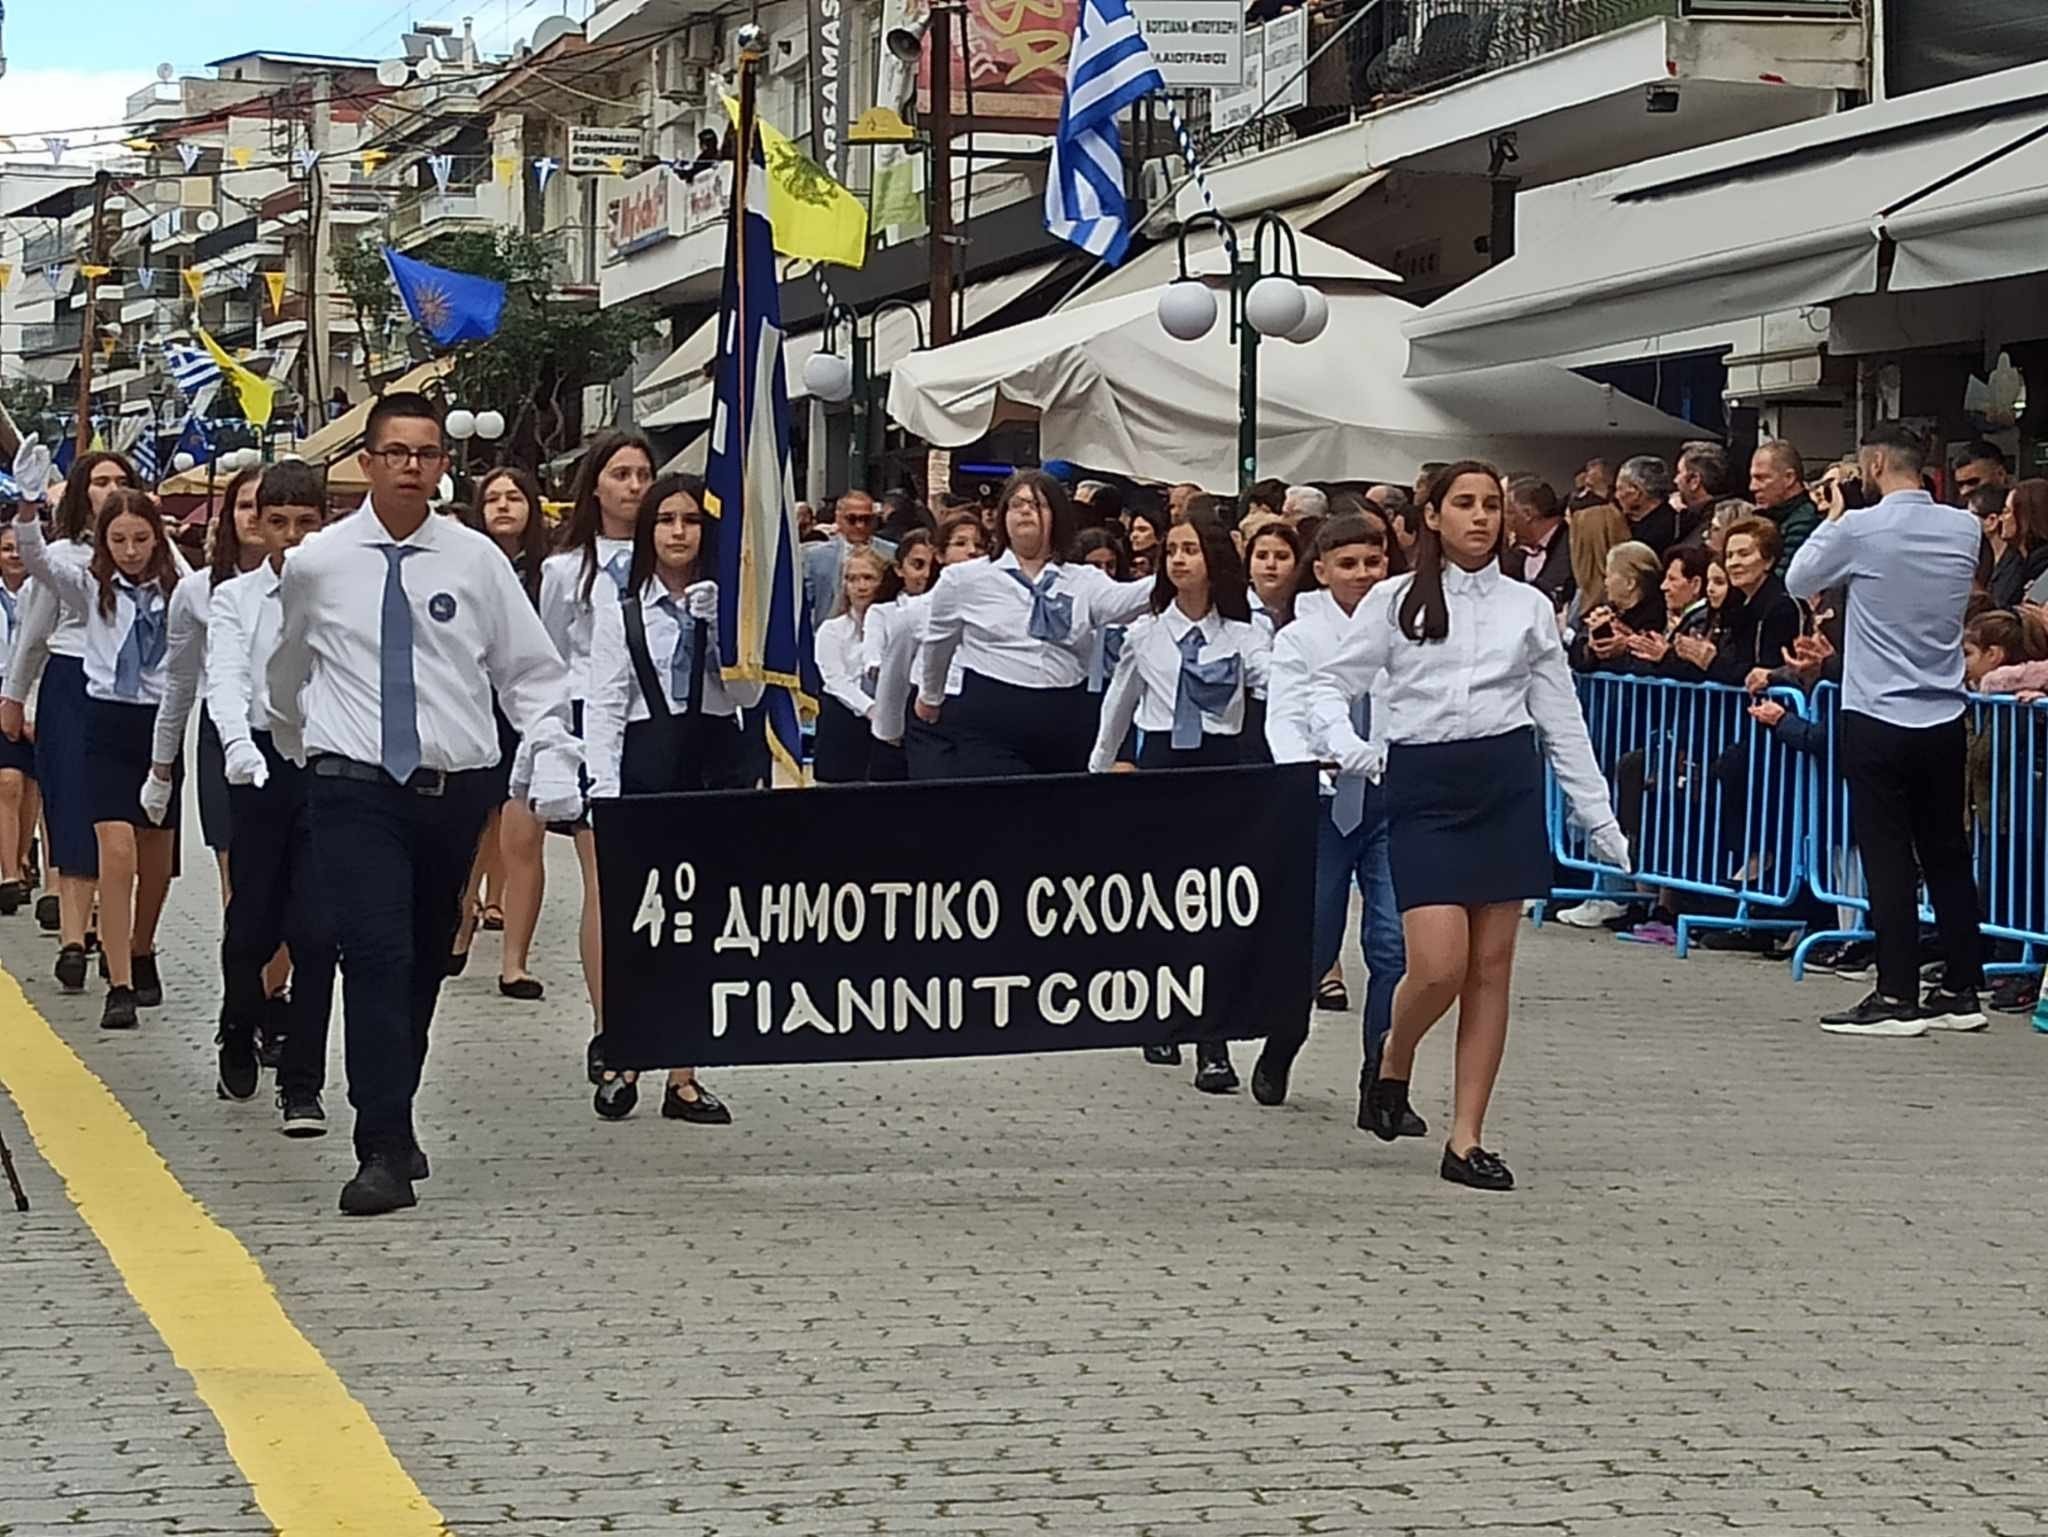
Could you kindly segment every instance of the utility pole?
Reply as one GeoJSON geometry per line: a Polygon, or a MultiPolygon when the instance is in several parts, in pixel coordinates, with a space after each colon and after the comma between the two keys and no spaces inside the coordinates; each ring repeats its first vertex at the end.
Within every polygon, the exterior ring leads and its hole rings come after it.
{"type": "Polygon", "coordinates": [[[954,294],[951,74],[954,14],[952,7],[941,2],[930,8],[927,43],[931,77],[929,236],[931,261],[928,312],[931,346],[940,348],[953,340],[954,294]]]}
{"type": "Polygon", "coordinates": [[[307,201],[312,240],[308,292],[306,348],[309,394],[304,415],[310,430],[323,420],[330,387],[331,229],[325,193],[328,154],[332,143],[332,76],[323,71],[312,78],[308,145],[314,156],[308,175],[307,201]]]}
{"type": "MultiPolygon", "coordinates": [[[[97,325],[99,276],[96,270],[87,277],[86,301],[84,306],[75,429],[75,453],[81,457],[89,450],[92,436],[91,411],[92,379],[98,344],[97,325]]],[[[95,173],[92,217],[87,244],[86,263],[95,269],[106,266],[112,251],[106,220],[107,204],[111,188],[111,174],[103,169],[95,173]]]]}

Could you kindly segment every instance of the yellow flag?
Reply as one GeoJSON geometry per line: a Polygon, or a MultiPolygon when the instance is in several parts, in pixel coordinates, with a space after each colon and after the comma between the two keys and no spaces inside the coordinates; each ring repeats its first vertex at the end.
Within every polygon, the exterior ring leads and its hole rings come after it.
{"type": "Polygon", "coordinates": [[[79,269],[80,276],[90,281],[101,279],[107,277],[113,269],[105,265],[90,263],[81,263],[79,269]]]}
{"type": "Polygon", "coordinates": [[[243,145],[230,147],[230,157],[237,168],[247,170],[253,160],[253,151],[251,147],[243,145]]]}
{"type": "Polygon", "coordinates": [[[105,357],[111,359],[118,347],[118,336],[108,335],[102,338],[102,352],[105,357]]]}
{"type": "Polygon", "coordinates": [[[182,272],[183,279],[194,303],[199,302],[203,295],[205,283],[205,274],[197,269],[187,267],[182,272]]]}
{"type": "Polygon", "coordinates": [[[286,284],[286,275],[281,272],[266,271],[263,276],[270,295],[274,315],[280,312],[284,299],[286,284]]]}
{"type": "Polygon", "coordinates": [[[11,263],[0,262],[0,289],[6,288],[10,282],[14,269],[11,263]]]}
{"type": "Polygon", "coordinates": [[[511,186],[517,177],[519,162],[516,157],[499,156],[492,159],[494,179],[501,186],[511,186]]]}
{"type": "Polygon", "coordinates": [[[362,171],[364,175],[374,175],[377,169],[389,155],[388,151],[376,149],[366,149],[360,152],[359,158],[362,171]]]}
{"type": "Polygon", "coordinates": [[[261,378],[228,354],[202,326],[197,332],[203,346],[235,386],[238,398],[246,418],[251,424],[260,428],[267,425],[272,413],[276,391],[276,385],[261,378]]]}
{"type": "Polygon", "coordinates": [[[614,155],[605,157],[605,163],[610,173],[614,176],[619,176],[623,174],[625,162],[623,156],[614,155]]]}
{"type": "MultiPolygon", "coordinates": [[[[768,208],[775,249],[786,256],[801,257],[858,268],[863,265],[866,252],[868,222],[866,209],[854,194],[803,153],[790,138],[763,119],[757,119],[768,176],[768,208]]],[[[738,102],[727,96],[726,107],[737,124],[738,102]]]]}

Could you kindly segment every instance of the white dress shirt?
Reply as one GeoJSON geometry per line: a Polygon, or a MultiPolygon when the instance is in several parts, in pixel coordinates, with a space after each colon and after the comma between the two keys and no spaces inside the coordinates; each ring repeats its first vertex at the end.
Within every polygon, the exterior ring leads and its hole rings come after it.
{"type": "MultiPolygon", "coordinates": [[[[595,589],[591,649],[586,665],[591,689],[585,696],[584,747],[592,800],[620,796],[620,775],[627,725],[653,717],[628,649],[622,600],[600,574],[605,590],[595,589]]],[[[688,706],[687,694],[678,698],[670,664],[681,628],[677,619],[660,601],[671,593],[658,578],[652,578],[639,594],[650,660],[670,715],[683,714],[688,706]]],[[[699,661],[703,674],[699,708],[704,715],[732,718],[742,703],[723,682],[717,660],[717,625],[707,625],[706,647],[699,661]]],[[[738,691],[755,696],[746,702],[756,702],[759,687],[738,691]]]]}
{"type": "Polygon", "coordinates": [[[568,669],[572,698],[588,699],[590,682],[588,670],[596,603],[603,587],[610,586],[615,598],[619,589],[607,573],[613,560],[622,557],[629,568],[634,542],[600,536],[596,542],[597,559],[587,598],[584,593],[585,552],[569,549],[549,556],[543,562],[539,601],[540,618],[553,645],[568,669]]]}
{"type": "Polygon", "coordinates": [[[12,653],[20,615],[33,596],[34,584],[33,578],[25,578],[21,585],[7,594],[12,603],[11,609],[6,602],[0,602],[0,697],[13,697],[4,693],[4,680],[12,669],[12,653]]]}
{"type": "Polygon", "coordinates": [[[1413,642],[1398,627],[1397,606],[1414,578],[1408,574],[1381,582],[1359,603],[1337,652],[1317,666],[1310,685],[1309,729],[1330,741],[1348,727],[1350,701],[1370,690],[1374,699],[1374,733],[1399,746],[1489,738],[1533,725],[1576,820],[1590,833],[1615,825],[1606,783],[1594,757],[1550,601],[1539,589],[1505,578],[1494,562],[1475,572],[1447,564],[1444,574],[1449,633],[1443,642],[1413,642]]]}
{"type": "Polygon", "coordinates": [[[1005,684],[1029,688],[1071,688],[1085,683],[1092,630],[1102,625],[1132,622],[1147,611],[1154,584],[1150,577],[1119,584],[1086,562],[1048,565],[1044,570],[1056,573],[1050,595],[1073,600],[1069,634],[1062,643],[1034,639],[1028,633],[1034,594],[1020,579],[1020,565],[1012,551],[991,559],[984,557],[951,566],[934,588],[918,682],[920,700],[930,707],[942,704],[946,679],[957,654],[964,669],[1005,684]]]}
{"type": "Polygon", "coordinates": [[[183,576],[171,598],[165,666],[165,688],[158,709],[152,758],[155,763],[170,763],[180,756],[190,712],[203,693],[212,584],[211,570],[202,569],[183,576]]]}
{"type": "Polygon", "coordinates": [[[1090,760],[1092,772],[1108,772],[1134,720],[1141,732],[1171,734],[1180,682],[1183,638],[1193,630],[1203,636],[1197,662],[1219,661],[1234,656],[1241,660],[1239,684],[1221,713],[1202,712],[1203,735],[1234,737],[1242,733],[1246,694],[1255,679],[1264,686],[1269,652],[1268,639],[1249,622],[1225,619],[1213,607],[1199,620],[1191,620],[1175,602],[1158,615],[1147,615],[1129,626],[1115,673],[1104,695],[1097,740],[1090,760]]]}
{"type": "Polygon", "coordinates": [[[209,714],[225,746],[250,739],[253,732],[271,730],[268,667],[277,650],[282,631],[281,574],[266,560],[260,567],[226,581],[212,592],[206,646],[206,696],[209,714]]]}
{"type": "MultiPolygon", "coordinates": [[[[921,595],[899,598],[879,640],[880,651],[871,728],[875,737],[894,744],[903,741],[908,706],[922,676],[922,662],[935,588],[921,595]]],[[[945,697],[956,697],[961,689],[964,670],[957,651],[945,679],[945,697]]],[[[873,629],[875,610],[870,609],[869,624],[873,629]]]]}
{"type": "Polygon", "coordinates": [[[422,552],[401,562],[401,579],[412,617],[416,721],[423,768],[447,772],[479,770],[497,764],[501,753],[491,694],[536,756],[532,783],[536,799],[575,784],[582,753],[570,733],[568,676],[512,566],[492,539],[452,518],[428,515],[410,536],[399,541],[368,504],[299,545],[286,563],[281,584],[282,630],[267,672],[271,725],[279,752],[299,762],[328,753],[373,765],[382,759],[381,628],[388,562],[382,546],[396,544],[422,552]]]}
{"type": "MultiPolygon", "coordinates": [[[[116,703],[155,706],[160,702],[166,688],[167,657],[141,672],[134,697],[124,697],[116,692],[117,660],[138,615],[136,599],[118,587],[112,614],[100,611],[98,579],[89,570],[90,557],[84,562],[54,557],[38,523],[15,522],[18,549],[31,574],[55,593],[67,611],[75,610],[83,616],[85,681],[88,697],[116,703]]],[[[160,600],[168,607],[169,596],[160,600]]]]}
{"type": "Polygon", "coordinates": [[[868,719],[874,700],[862,686],[865,670],[863,633],[856,629],[855,617],[848,611],[825,621],[814,633],[814,654],[823,690],[858,718],[868,719]]]}
{"type": "MultiPolygon", "coordinates": [[[[50,654],[83,657],[84,627],[83,613],[69,611],[56,591],[47,584],[29,580],[23,584],[8,646],[4,688],[0,686],[0,698],[26,705],[33,699],[50,654]]],[[[92,546],[65,539],[45,546],[50,560],[76,563],[82,570],[90,565],[92,546]]]]}
{"type": "MultiPolygon", "coordinates": [[[[1374,708],[1369,738],[1359,738],[1348,711],[1342,718],[1319,727],[1309,719],[1310,686],[1316,670],[1339,652],[1352,619],[1327,591],[1304,592],[1296,600],[1293,620],[1274,635],[1268,669],[1267,743],[1275,762],[1355,763],[1364,767],[1365,777],[1377,783],[1384,769],[1385,747],[1381,710],[1374,708]]],[[[1334,776],[1326,771],[1321,778],[1322,794],[1334,794],[1334,776]]],[[[1384,674],[1374,682],[1383,687],[1384,674]]]]}

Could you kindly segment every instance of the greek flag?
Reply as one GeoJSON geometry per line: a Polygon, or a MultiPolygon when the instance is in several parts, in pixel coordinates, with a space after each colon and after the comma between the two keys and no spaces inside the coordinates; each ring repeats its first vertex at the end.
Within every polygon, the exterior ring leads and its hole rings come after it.
{"type": "Polygon", "coordinates": [[[1045,229],[1113,266],[1122,260],[1130,235],[1124,191],[1124,167],[1116,116],[1147,94],[1166,86],[1125,0],[1085,0],[1070,55],[1066,92],[1054,141],[1046,190],[1045,229]]]}
{"type": "Polygon", "coordinates": [[[205,350],[191,346],[171,345],[165,348],[165,358],[175,384],[188,398],[207,385],[219,383],[222,377],[221,368],[205,350]]]}
{"type": "Polygon", "coordinates": [[[160,469],[157,452],[155,423],[150,421],[130,449],[130,457],[139,478],[148,486],[154,488],[160,479],[160,469]]]}

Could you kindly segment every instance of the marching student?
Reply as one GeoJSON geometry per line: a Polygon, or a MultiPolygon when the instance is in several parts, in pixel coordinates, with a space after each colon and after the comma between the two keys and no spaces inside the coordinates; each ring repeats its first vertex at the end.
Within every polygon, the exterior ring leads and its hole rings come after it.
{"type": "MultiPolygon", "coordinates": [[[[33,742],[0,736],[0,915],[12,916],[29,899],[28,861],[38,809],[33,742]]],[[[10,653],[19,610],[30,594],[30,581],[11,527],[0,527],[0,669],[10,653]]]]}
{"type": "MultiPolygon", "coordinates": [[[[1164,539],[1148,615],[1130,624],[1104,701],[1089,770],[1110,773],[1134,721],[1140,733],[1138,771],[1227,766],[1244,761],[1243,734],[1249,688],[1265,679],[1268,639],[1250,623],[1244,570],[1230,535],[1212,518],[1173,524],[1164,539]]],[[[1194,1087],[1205,1093],[1231,1093],[1239,1086],[1224,1038],[1199,1040],[1194,1087]]],[[[1178,1046],[1146,1046],[1145,1060],[1163,1065],[1179,1062],[1178,1046]]]]}
{"type": "MultiPolygon", "coordinates": [[[[555,553],[544,562],[539,611],[546,631],[567,668],[574,707],[573,729],[579,736],[590,683],[588,668],[597,591],[608,581],[615,596],[626,590],[640,505],[654,478],[652,448],[642,436],[616,432],[601,436],[585,451],[576,479],[572,510],[555,553]]],[[[604,1080],[601,1056],[602,1003],[601,944],[595,847],[586,812],[550,830],[572,834],[577,851],[582,892],[579,933],[579,954],[592,1013],[592,1033],[587,1046],[586,1074],[593,1086],[604,1080]]]]}
{"type": "Polygon", "coordinates": [[[928,591],[937,569],[937,555],[933,532],[925,527],[914,527],[896,540],[892,566],[895,588],[888,598],[900,595],[916,596],[928,591]]]}
{"type": "Polygon", "coordinates": [[[569,731],[568,674],[509,564],[490,541],[451,518],[430,516],[429,499],[448,459],[439,408],[423,395],[394,392],[372,407],[359,460],[372,488],[366,506],[301,545],[285,563],[280,592],[283,626],[266,675],[274,747],[309,770],[306,787],[313,851],[342,963],[347,1075],[359,1169],[340,1194],[343,1213],[368,1216],[412,1206],[429,1166],[417,1140],[413,1110],[464,884],[495,785],[490,771],[500,755],[491,690],[527,745],[534,810],[545,819],[573,819],[580,809],[580,751],[569,731]]]}
{"type": "MultiPolygon", "coordinates": [[[[949,516],[940,524],[936,538],[939,565],[930,591],[897,600],[878,640],[874,661],[877,688],[871,724],[880,746],[902,746],[907,779],[921,782],[952,778],[952,741],[945,725],[924,719],[908,707],[922,675],[922,656],[933,593],[949,571],[984,556],[987,540],[978,513],[971,510],[949,516]]],[[[961,667],[956,659],[949,668],[944,688],[948,699],[957,695],[961,686],[961,667]]]]}
{"type": "MultiPolygon", "coordinates": [[[[0,708],[0,732],[17,741],[25,735],[25,702],[33,689],[37,700],[34,746],[46,838],[45,863],[56,892],[37,903],[38,924],[61,934],[55,974],[65,993],[83,991],[88,967],[86,942],[92,916],[98,872],[98,846],[86,784],[85,610],[68,602],[52,584],[38,581],[20,613],[0,708]]],[[[101,507],[117,491],[138,483],[129,462],[120,454],[96,451],[79,456],[66,480],[53,517],[47,558],[82,575],[94,558],[94,532],[101,507]]]]}
{"type": "MultiPolygon", "coordinates": [[[[500,747],[498,804],[486,823],[458,931],[456,948],[465,958],[476,924],[488,926],[491,877],[501,893],[502,938],[498,990],[505,997],[533,1003],[545,997],[545,986],[529,969],[530,951],[545,893],[544,829],[523,801],[510,796],[510,782],[520,742],[500,708],[496,710],[500,747]],[[481,912],[477,906],[480,894],[487,900],[481,912]]],[[[487,535],[510,560],[521,585],[538,611],[544,566],[548,556],[548,533],[539,485],[525,469],[503,465],[486,473],[479,481],[463,521],[487,535]]]]}
{"type": "Polygon", "coordinates": [[[1284,522],[1270,521],[1261,526],[1247,541],[1243,559],[1250,583],[1249,595],[1254,623],[1260,623],[1269,636],[1288,623],[1297,586],[1297,573],[1302,557],[1302,545],[1294,529],[1284,522]]]}
{"type": "MultiPolygon", "coordinates": [[[[1409,1112],[1408,1085],[1419,1041],[1455,1001],[1459,1006],[1453,1124],[1439,1171],[1445,1180],[1484,1190],[1511,1190],[1513,1174],[1482,1142],[1484,1118],[1505,1045],[1516,934],[1523,900],[1548,895],[1552,865],[1546,826],[1545,758],[1600,861],[1627,869],[1629,853],[1588,740],[1550,602],[1539,590],[1504,578],[1497,563],[1505,533],[1502,478],[1491,466],[1468,460],[1446,466],[1431,479],[1410,574],[1378,584],[1361,601],[1336,652],[1318,665],[1310,683],[1310,729],[1340,742],[1355,701],[1372,692],[1389,749],[1384,780],[1395,900],[1403,915],[1406,970],[1393,999],[1391,1030],[1366,1093],[1365,1115],[1374,1134],[1389,1142],[1400,1135],[1409,1112]]],[[[1360,744],[1338,760],[1346,775],[1369,772],[1371,750],[1360,744]]]]}
{"type": "MultiPolygon", "coordinates": [[[[722,681],[716,648],[718,525],[703,510],[703,482],[695,476],[672,474],[656,479],[641,502],[625,593],[601,596],[594,620],[585,744],[592,799],[743,787],[750,782],[739,702],[722,681]]],[[[729,1124],[732,1114],[685,1066],[670,1069],[661,1116],[701,1124],[729,1124]]],[[[600,1118],[623,1119],[637,1106],[637,1074],[603,1069],[593,1105],[600,1118]]],[[[846,564],[865,558],[881,564],[880,556],[850,549],[846,564]]]]}
{"type": "Polygon", "coordinates": [[[163,1002],[153,940],[172,874],[180,764],[174,759],[164,786],[172,802],[160,811],[144,796],[154,783],[152,771],[156,711],[165,687],[168,608],[180,578],[152,501],[140,491],[116,489],[101,502],[89,566],[52,556],[32,506],[25,503],[17,515],[16,532],[22,557],[31,574],[84,616],[86,705],[82,793],[96,838],[101,937],[109,984],[100,1025],[105,1029],[133,1029],[138,1023],[137,1008],[163,1002]]]}
{"type": "Polygon", "coordinates": [[[890,568],[888,562],[871,548],[855,546],[845,551],[840,564],[840,591],[831,617],[822,622],[814,636],[814,650],[822,688],[813,754],[813,779],[820,784],[865,782],[869,776],[872,735],[873,683],[868,680],[863,652],[865,628],[890,568]]]}
{"type": "Polygon", "coordinates": [[[262,477],[255,526],[240,536],[242,549],[259,557],[254,570],[222,579],[211,591],[207,629],[206,709],[220,731],[225,782],[237,835],[227,850],[230,873],[222,946],[223,993],[218,1034],[217,1094],[238,1101],[253,1097],[260,1077],[257,1037],[273,1015],[264,971],[282,944],[289,946],[293,984],[284,1017],[278,1061],[276,1102],[285,1136],[322,1136],[326,1128],[322,1097],[337,956],[327,902],[314,866],[305,769],[280,754],[272,738],[266,673],[282,632],[281,588],[286,556],[324,522],[325,489],[320,475],[301,461],[273,465],[262,477]]]}
{"type": "Polygon", "coordinates": [[[1062,563],[1075,534],[1073,510],[1062,483],[1038,470],[1019,470],[1001,492],[992,558],[962,564],[935,587],[921,663],[916,715],[930,725],[944,721],[953,744],[955,777],[974,778],[1085,771],[1097,725],[1096,702],[1086,688],[1086,657],[1097,626],[1129,623],[1147,610],[1154,584],[1148,578],[1117,584],[1087,563],[1062,563]],[[960,693],[951,699],[944,690],[956,654],[962,665],[960,693]]]}
{"type": "MultiPolygon", "coordinates": [[[[1378,779],[1385,745],[1371,746],[1372,696],[1360,694],[1343,719],[1313,730],[1309,719],[1310,685],[1317,669],[1337,654],[1362,600],[1388,573],[1391,541],[1387,525],[1378,517],[1339,513],[1319,526],[1285,609],[1292,616],[1275,634],[1269,673],[1269,706],[1264,730],[1275,762],[1351,763],[1359,768],[1322,775],[1314,870],[1313,973],[1320,983],[1337,973],[1354,884],[1363,903],[1359,942],[1367,970],[1358,1126],[1369,1130],[1364,1095],[1391,1021],[1393,994],[1406,965],[1402,929],[1391,872],[1386,794],[1378,779]]],[[[1305,1021],[1296,1029],[1269,1035],[1252,1073],[1252,1093],[1260,1104],[1284,1103],[1293,1062],[1309,1032],[1305,1021]]],[[[1402,1121],[1401,1136],[1426,1136],[1427,1125],[1411,1111],[1402,1121]]]]}

